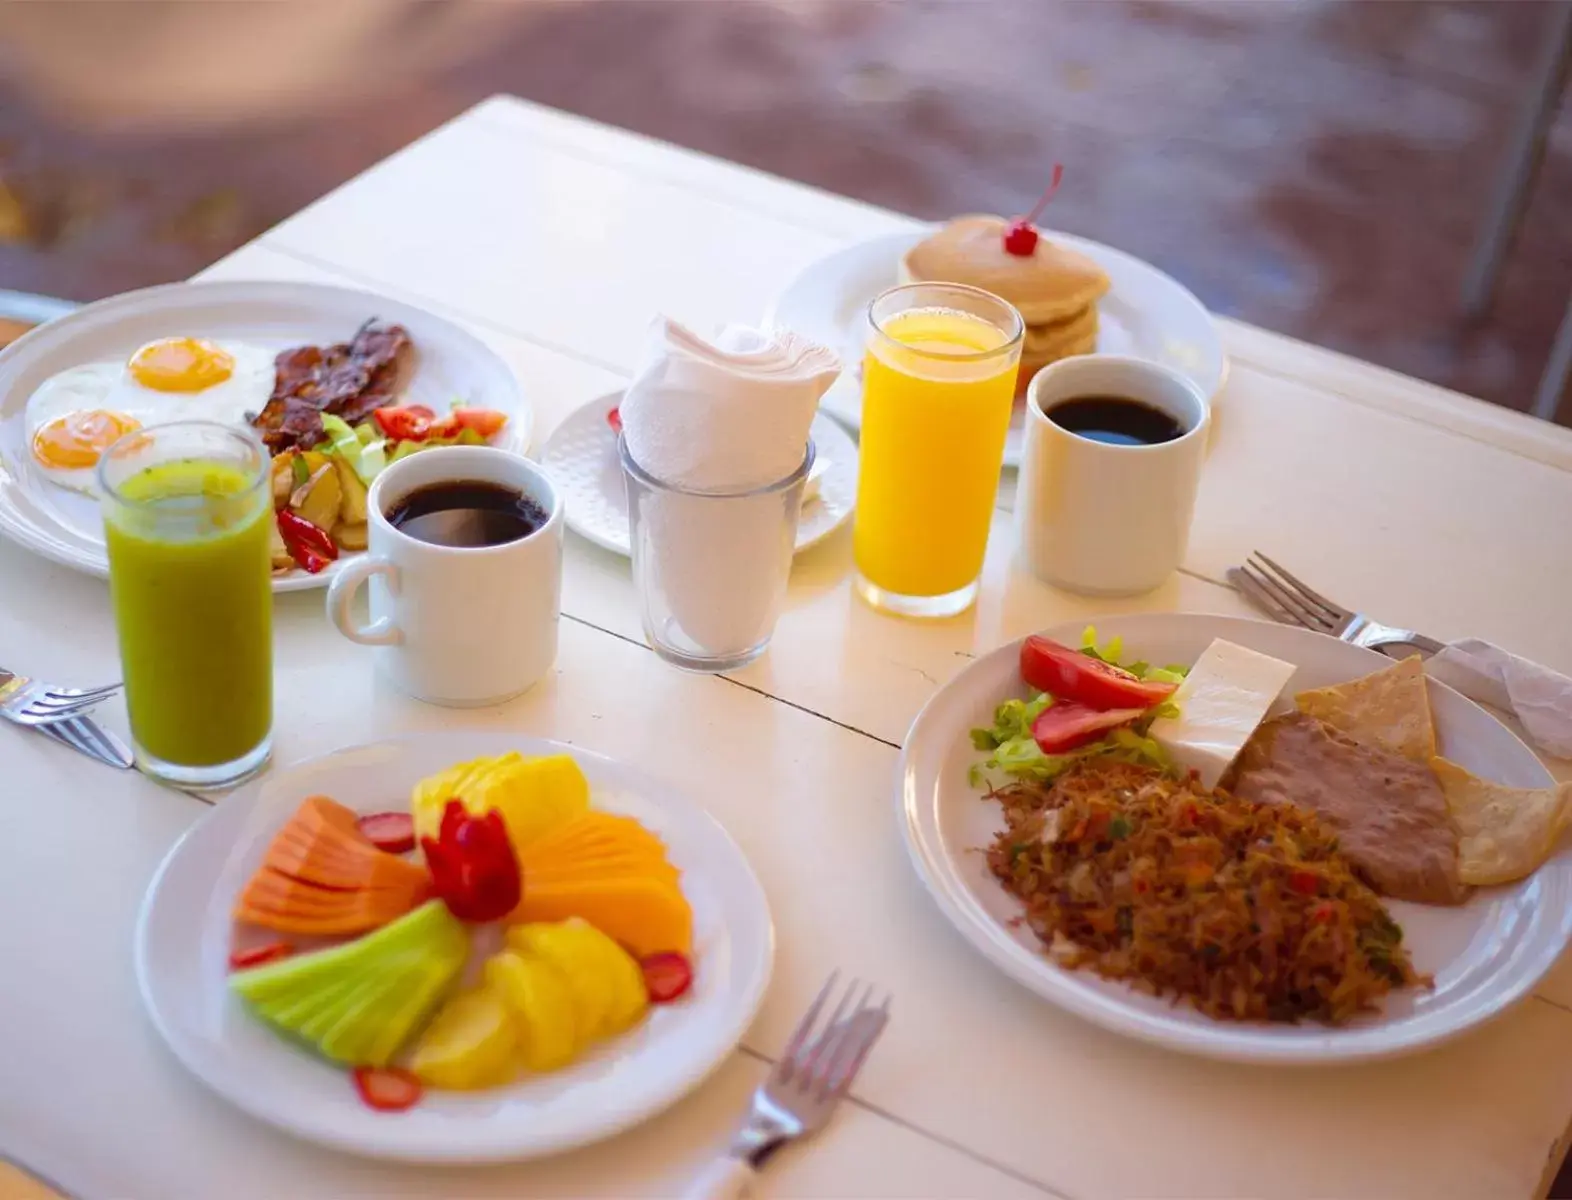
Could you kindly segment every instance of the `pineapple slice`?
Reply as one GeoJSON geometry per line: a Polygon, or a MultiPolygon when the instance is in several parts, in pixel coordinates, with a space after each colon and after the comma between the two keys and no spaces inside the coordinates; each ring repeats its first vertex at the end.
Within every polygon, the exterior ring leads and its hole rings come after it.
{"type": "Polygon", "coordinates": [[[495,989],[510,1011],[520,1038],[522,1059],[528,1070],[547,1072],[569,1065],[577,1056],[587,1040],[579,1032],[571,987],[556,969],[543,959],[522,957],[512,950],[503,950],[487,961],[484,971],[487,986],[495,989]]]}
{"type": "Polygon", "coordinates": [[[462,1090],[480,1089],[504,1083],[514,1075],[520,1055],[519,1041],[512,1016],[499,994],[492,987],[484,985],[457,994],[442,1008],[416,1045],[410,1069],[429,1086],[462,1090]]]}

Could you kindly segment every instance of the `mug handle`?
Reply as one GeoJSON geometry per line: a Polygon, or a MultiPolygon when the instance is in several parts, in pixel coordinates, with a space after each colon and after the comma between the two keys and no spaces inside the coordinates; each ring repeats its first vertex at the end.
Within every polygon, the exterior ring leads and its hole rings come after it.
{"type": "Polygon", "coordinates": [[[403,642],[403,633],[390,617],[383,617],[365,626],[356,625],[351,616],[350,609],[356,591],[373,576],[381,575],[387,578],[390,588],[396,591],[399,577],[398,567],[385,558],[367,554],[345,564],[335,575],[330,584],[326,601],[329,617],[342,635],[357,643],[367,645],[397,645],[403,642]]]}

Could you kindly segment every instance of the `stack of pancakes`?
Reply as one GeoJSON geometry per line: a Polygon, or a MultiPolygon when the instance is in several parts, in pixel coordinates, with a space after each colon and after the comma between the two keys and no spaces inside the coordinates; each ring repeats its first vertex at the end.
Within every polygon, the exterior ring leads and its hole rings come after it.
{"type": "Polygon", "coordinates": [[[1023,392],[1034,374],[1050,362],[1095,350],[1098,330],[1097,300],[1109,289],[1109,278],[1090,258],[1039,236],[1031,256],[1014,255],[1005,249],[1005,236],[1011,222],[991,214],[958,217],[912,248],[901,261],[902,282],[951,282],[979,287],[1008,301],[1020,312],[1026,327],[1017,387],[1023,392]]]}

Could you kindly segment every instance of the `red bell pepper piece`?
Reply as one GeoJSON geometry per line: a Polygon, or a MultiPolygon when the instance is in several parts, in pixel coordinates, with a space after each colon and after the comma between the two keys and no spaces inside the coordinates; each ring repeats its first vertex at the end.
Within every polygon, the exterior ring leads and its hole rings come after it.
{"type": "Polygon", "coordinates": [[[318,573],[330,562],[337,558],[339,551],[329,534],[316,525],[288,509],[283,509],[276,514],[280,536],[292,559],[310,574],[318,573]]]}
{"type": "Polygon", "coordinates": [[[494,810],[478,817],[469,813],[458,799],[450,799],[445,806],[438,838],[422,837],[421,842],[436,893],[459,919],[478,923],[501,919],[518,906],[522,892],[522,881],[517,860],[500,814],[494,810]]]}

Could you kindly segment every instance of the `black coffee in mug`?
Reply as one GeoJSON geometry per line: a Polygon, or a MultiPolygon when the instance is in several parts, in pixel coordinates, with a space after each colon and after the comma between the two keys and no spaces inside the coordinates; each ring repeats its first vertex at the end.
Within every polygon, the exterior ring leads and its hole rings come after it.
{"type": "Polygon", "coordinates": [[[1187,431],[1184,425],[1170,413],[1146,402],[1118,395],[1093,395],[1068,399],[1046,409],[1046,415],[1054,424],[1081,437],[1111,445],[1138,446],[1158,445],[1178,439],[1187,431]]]}
{"type": "Polygon", "coordinates": [[[413,538],[433,545],[466,548],[502,545],[528,537],[546,524],[548,516],[539,504],[515,488],[487,482],[454,480],[430,484],[416,489],[399,499],[385,514],[390,525],[413,538]]]}

